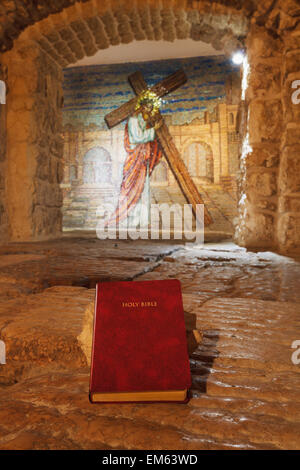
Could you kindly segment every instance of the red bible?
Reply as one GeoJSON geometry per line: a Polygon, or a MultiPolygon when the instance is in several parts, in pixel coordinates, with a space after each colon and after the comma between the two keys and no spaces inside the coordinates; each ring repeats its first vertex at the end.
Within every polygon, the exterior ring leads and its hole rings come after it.
{"type": "Polygon", "coordinates": [[[174,279],[168,280],[125,282],[108,282],[98,283],[96,289],[96,295],[90,385],[90,402],[155,402],[159,401],[188,402],[188,389],[191,384],[191,378],[187,347],[186,334],[180,282],[174,279]]]}

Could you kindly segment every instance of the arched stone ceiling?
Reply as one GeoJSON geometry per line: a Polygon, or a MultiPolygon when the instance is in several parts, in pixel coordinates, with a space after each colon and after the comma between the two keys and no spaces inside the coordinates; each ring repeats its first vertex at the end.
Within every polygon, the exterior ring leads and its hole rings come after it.
{"type": "Polygon", "coordinates": [[[125,44],[135,40],[169,40],[190,38],[210,43],[218,50],[231,50],[240,46],[245,38],[250,21],[264,25],[275,34],[279,34],[282,28],[293,27],[299,21],[300,11],[299,0],[216,0],[212,1],[200,0],[55,0],[48,1],[39,0],[2,0],[0,7],[0,47],[2,52],[12,48],[14,39],[18,37],[37,41],[45,52],[63,67],[74,63],[86,56],[92,56],[100,49],[119,44],[125,44]]]}

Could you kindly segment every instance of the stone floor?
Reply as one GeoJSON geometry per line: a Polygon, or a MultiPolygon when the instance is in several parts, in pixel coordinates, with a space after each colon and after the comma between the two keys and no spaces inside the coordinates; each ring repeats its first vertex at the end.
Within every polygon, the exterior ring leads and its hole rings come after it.
{"type": "Polygon", "coordinates": [[[7,349],[6,365],[0,365],[0,449],[265,449],[300,449],[300,365],[292,363],[292,343],[300,338],[300,264],[298,260],[269,253],[253,253],[228,242],[197,247],[158,242],[102,241],[91,238],[66,237],[58,241],[10,244],[0,247],[0,339],[5,341],[7,349]],[[181,279],[185,310],[202,334],[202,341],[190,356],[193,381],[191,401],[187,405],[163,404],[91,405],[88,400],[89,368],[82,335],[93,304],[95,282],[102,280],[134,280],[175,278],[181,279]]]}

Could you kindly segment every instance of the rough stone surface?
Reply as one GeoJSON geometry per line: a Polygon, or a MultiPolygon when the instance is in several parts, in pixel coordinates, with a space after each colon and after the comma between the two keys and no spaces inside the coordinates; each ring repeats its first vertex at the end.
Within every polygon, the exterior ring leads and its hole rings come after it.
{"type": "Polygon", "coordinates": [[[284,251],[294,251],[300,247],[299,184],[299,105],[291,103],[291,83],[299,78],[299,39],[300,17],[299,0],[260,1],[254,0],[239,2],[235,0],[195,1],[178,0],[163,2],[151,0],[127,3],[111,0],[59,0],[51,2],[28,2],[24,0],[11,0],[0,3],[1,28],[0,33],[1,69],[8,81],[7,152],[0,155],[1,176],[0,183],[0,236],[16,240],[29,240],[57,236],[61,227],[61,196],[58,184],[62,177],[61,158],[62,150],[59,135],[61,96],[61,68],[73,63],[86,56],[92,56],[97,50],[114,45],[143,39],[172,41],[187,38],[209,42],[216,48],[230,54],[242,46],[246,46],[250,67],[249,83],[242,106],[243,112],[241,134],[244,139],[244,146],[241,150],[240,201],[235,233],[236,241],[242,246],[275,248],[284,251]]]}
{"type": "Polygon", "coordinates": [[[60,136],[62,99],[62,77],[60,68],[32,42],[25,42],[18,45],[3,58],[3,62],[8,71],[7,86],[9,91],[7,96],[6,111],[7,115],[6,122],[6,191],[7,213],[11,239],[28,239],[57,236],[61,231],[61,211],[62,197],[59,185],[62,178],[62,158],[63,144],[60,136]]]}
{"type": "Polygon", "coordinates": [[[237,242],[245,246],[263,246],[268,247],[275,246],[277,242],[275,226],[278,207],[278,171],[280,158],[278,152],[283,123],[281,97],[281,82],[282,42],[280,38],[274,39],[266,29],[252,24],[247,39],[248,60],[250,69],[248,77],[248,85],[245,89],[245,101],[247,108],[247,118],[243,128],[244,142],[241,159],[239,219],[236,235],[237,242]]]}
{"type": "Polygon", "coordinates": [[[50,242],[9,244],[1,247],[0,254],[0,338],[6,342],[7,352],[6,365],[0,365],[0,449],[299,449],[300,413],[299,392],[300,367],[292,362],[292,343],[300,337],[300,261],[266,252],[250,252],[229,242],[201,247],[149,242],[113,242],[69,237],[50,242]],[[164,404],[136,404],[97,406],[90,404],[88,398],[89,376],[88,360],[91,338],[90,334],[95,282],[99,280],[122,279],[144,280],[174,278],[181,279],[187,330],[200,332],[201,342],[190,347],[190,363],[193,377],[192,398],[188,405],[164,404]]]}
{"type": "Polygon", "coordinates": [[[209,3],[205,0],[171,1],[164,4],[152,0],[136,1],[129,5],[122,2],[111,0],[105,2],[97,0],[63,0],[35,3],[22,0],[10,0],[1,5],[0,16],[3,26],[0,37],[1,50],[5,51],[13,48],[13,41],[30,25],[41,22],[43,36],[41,40],[46,50],[62,61],[74,61],[84,54],[92,55],[96,50],[123,42],[128,43],[134,39],[141,40],[147,38],[151,40],[183,38],[190,36],[195,39],[213,43],[216,48],[228,43],[231,47],[236,39],[244,36],[248,21],[264,26],[270,31],[279,35],[296,27],[299,22],[299,3],[295,0],[280,0],[276,2],[255,0],[240,2],[233,0],[215,0],[209,3]],[[66,16],[61,13],[65,8],[66,16]]]}
{"type": "Polygon", "coordinates": [[[13,41],[26,27],[33,31],[35,27],[30,24],[41,22],[41,33],[40,42],[45,50],[64,66],[66,63],[75,62],[85,54],[92,55],[99,49],[118,44],[130,42],[134,39],[140,40],[145,39],[156,40],[163,39],[171,41],[177,38],[192,37],[196,40],[203,40],[207,42],[213,42],[219,49],[225,42],[238,43],[236,38],[243,35],[251,10],[247,4],[243,9],[236,7],[236,2],[222,0],[211,2],[204,1],[190,2],[181,1],[169,2],[165,6],[152,0],[134,2],[130,5],[113,0],[105,2],[96,0],[67,0],[52,2],[40,2],[38,7],[20,0],[7,2],[7,12],[5,6],[1,7],[2,22],[6,27],[1,31],[0,42],[2,51],[10,49],[13,45],[13,41]],[[211,18],[211,13],[218,17],[218,21],[211,18]],[[60,13],[65,8],[66,16],[60,13]]]}
{"type": "Polygon", "coordinates": [[[278,222],[278,236],[279,244],[290,250],[296,250],[300,243],[300,178],[300,161],[299,157],[300,147],[299,133],[300,113],[299,115],[300,104],[293,103],[291,96],[291,86],[294,80],[300,78],[299,49],[299,43],[300,33],[299,28],[290,35],[285,33],[284,39],[283,90],[283,99],[284,127],[281,142],[281,156],[279,172],[279,199],[278,222]]]}

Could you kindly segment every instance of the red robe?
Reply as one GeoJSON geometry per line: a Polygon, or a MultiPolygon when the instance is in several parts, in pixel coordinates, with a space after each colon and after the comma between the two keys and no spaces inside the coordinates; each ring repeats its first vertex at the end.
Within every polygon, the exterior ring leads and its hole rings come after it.
{"type": "Polygon", "coordinates": [[[125,125],[124,144],[127,155],[124,165],[122,182],[120,190],[118,206],[115,212],[106,223],[105,226],[115,225],[127,218],[129,213],[135,206],[139,200],[143,191],[147,173],[147,163],[149,160],[149,176],[150,176],[154,168],[161,158],[162,152],[159,144],[157,140],[145,143],[138,144],[132,149],[130,144],[128,132],[128,124],[125,125]]]}

